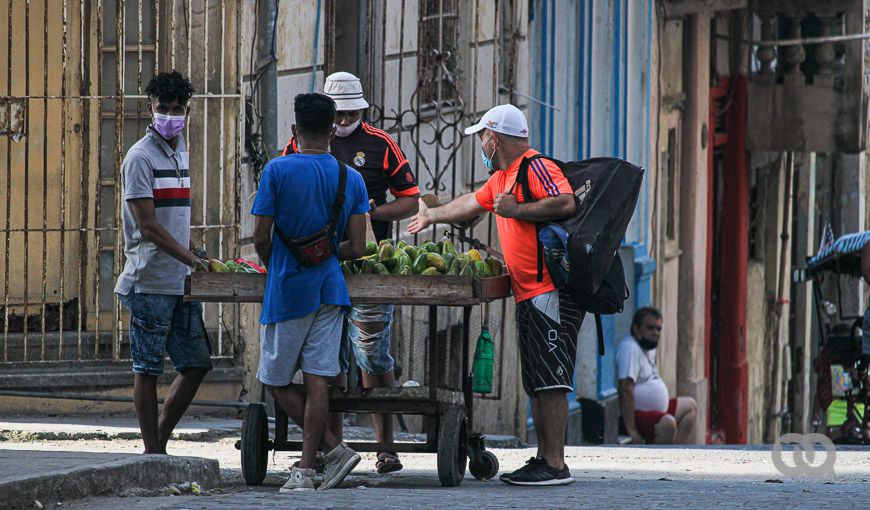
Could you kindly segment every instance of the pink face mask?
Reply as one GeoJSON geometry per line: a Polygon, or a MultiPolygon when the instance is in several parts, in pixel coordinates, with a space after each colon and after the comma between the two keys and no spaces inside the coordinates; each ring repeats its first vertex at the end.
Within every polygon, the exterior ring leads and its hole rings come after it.
{"type": "Polygon", "coordinates": [[[153,117],[153,127],[165,140],[170,140],[176,137],[183,129],[185,125],[185,116],[172,116],[154,112],[153,117]]]}

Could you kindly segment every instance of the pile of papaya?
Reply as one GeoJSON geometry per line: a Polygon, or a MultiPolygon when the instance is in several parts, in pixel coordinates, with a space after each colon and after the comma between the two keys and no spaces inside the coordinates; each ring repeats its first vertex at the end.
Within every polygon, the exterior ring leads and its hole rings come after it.
{"type": "Polygon", "coordinates": [[[199,260],[194,267],[194,272],[242,273],[266,273],[266,269],[252,262],[242,258],[234,259],[230,259],[223,261],[216,259],[209,259],[207,265],[204,260],[199,260]]]}
{"type": "Polygon", "coordinates": [[[395,242],[390,239],[377,243],[369,241],[366,246],[366,255],[360,259],[341,262],[343,274],[424,275],[428,276],[443,275],[456,275],[486,277],[495,277],[503,274],[503,264],[491,256],[483,260],[478,250],[472,249],[462,253],[458,252],[451,241],[427,242],[418,247],[408,244],[404,241],[395,242]]]}

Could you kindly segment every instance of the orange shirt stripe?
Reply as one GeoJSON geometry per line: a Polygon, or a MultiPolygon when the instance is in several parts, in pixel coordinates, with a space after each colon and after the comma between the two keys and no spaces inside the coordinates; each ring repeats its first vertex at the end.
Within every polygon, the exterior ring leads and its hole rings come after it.
{"type": "Polygon", "coordinates": [[[398,197],[415,196],[420,194],[419,186],[415,186],[405,190],[398,190],[390,188],[391,193],[395,196],[398,197]]]}
{"type": "Polygon", "coordinates": [[[393,149],[396,154],[402,153],[398,145],[392,137],[385,131],[370,125],[366,123],[362,123],[362,128],[368,133],[377,136],[386,140],[393,149]]]}

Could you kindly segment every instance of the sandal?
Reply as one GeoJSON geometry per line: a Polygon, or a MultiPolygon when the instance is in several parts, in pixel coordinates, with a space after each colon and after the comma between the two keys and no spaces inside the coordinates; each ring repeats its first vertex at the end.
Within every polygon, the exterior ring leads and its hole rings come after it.
{"type": "Polygon", "coordinates": [[[384,474],[398,471],[404,468],[396,454],[391,452],[380,452],[377,454],[376,471],[380,474],[384,474]]]}

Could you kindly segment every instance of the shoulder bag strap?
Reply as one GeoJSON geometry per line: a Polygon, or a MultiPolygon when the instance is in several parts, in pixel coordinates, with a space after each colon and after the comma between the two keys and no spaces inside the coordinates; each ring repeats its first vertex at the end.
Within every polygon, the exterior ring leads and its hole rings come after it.
{"type": "Polygon", "coordinates": [[[345,201],[346,195],[347,169],[346,165],[336,159],[339,166],[339,180],[335,199],[333,204],[331,216],[329,221],[329,225],[333,231],[334,230],[343,207],[345,201]]]}

